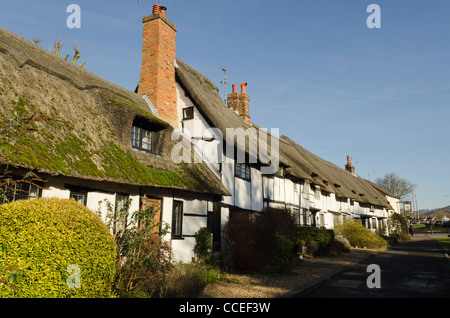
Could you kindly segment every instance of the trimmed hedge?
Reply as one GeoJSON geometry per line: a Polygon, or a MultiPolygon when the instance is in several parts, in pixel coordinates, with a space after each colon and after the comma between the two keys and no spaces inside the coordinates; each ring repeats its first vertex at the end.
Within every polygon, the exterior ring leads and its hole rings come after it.
{"type": "Polygon", "coordinates": [[[0,205],[0,280],[0,297],[22,297],[45,298],[80,297],[112,297],[112,285],[116,268],[116,247],[109,230],[96,214],[74,200],[50,199],[39,199],[30,201],[18,201],[6,204],[0,205]],[[71,265],[81,269],[79,275],[71,269],[71,265]]]}
{"type": "Polygon", "coordinates": [[[334,231],[326,229],[309,226],[296,226],[296,241],[300,246],[299,242],[302,241],[306,242],[307,245],[312,242],[316,242],[319,244],[319,248],[318,252],[321,253],[326,253],[326,252],[334,239],[334,231]]]}

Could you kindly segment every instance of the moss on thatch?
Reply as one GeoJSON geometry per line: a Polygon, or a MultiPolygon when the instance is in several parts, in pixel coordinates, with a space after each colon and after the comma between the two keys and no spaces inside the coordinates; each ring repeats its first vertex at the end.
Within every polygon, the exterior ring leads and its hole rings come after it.
{"type": "Polygon", "coordinates": [[[0,138],[0,152],[8,158],[8,162],[20,167],[31,168],[38,172],[102,181],[178,189],[213,194],[224,194],[228,193],[216,176],[202,164],[177,165],[170,159],[170,151],[174,142],[170,138],[172,128],[149,112],[149,107],[141,96],[109,82],[50,53],[23,39],[0,28],[0,127],[6,127],[13,120],[17,125],[17,133],[13,143],[6,138],[0,138]],[[136,117],[144,119],[148,126],[160,131],[157,156],[133,150],[131,146],[131,125],[136,117]],[[38,116],[40,120],[26,120],[38,116]]]}

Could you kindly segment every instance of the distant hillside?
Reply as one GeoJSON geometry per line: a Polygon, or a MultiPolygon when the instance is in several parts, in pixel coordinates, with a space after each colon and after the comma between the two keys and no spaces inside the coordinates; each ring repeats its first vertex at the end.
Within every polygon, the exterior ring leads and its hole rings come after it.
{"type": "Polygon", "coordinates": [[[423,210],[419,210],[419,214],[425,216],[430,215],[437,211],[443,211],[445,214],[450,215],[450,206],[446,206],[446,207],[436,209],[428,210],[430,209],[423,210]]]}

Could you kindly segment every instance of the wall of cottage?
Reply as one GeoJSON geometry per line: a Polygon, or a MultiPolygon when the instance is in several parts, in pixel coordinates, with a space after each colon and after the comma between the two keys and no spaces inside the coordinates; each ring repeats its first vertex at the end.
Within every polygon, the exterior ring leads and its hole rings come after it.
{"type": "Polygon", "coordinates": [[[119,195],[128,195],[131,200],[130,213],[137,211],[141,208],[141,199],[142,195],[149,197],[156,198],[161,200],[161,221],[167,223],[172,229],[172,219],[173,205],[174,201],[182,202],[183,207],[182,224],[182,237],[172,238],[171,233],[167,234],[164,238],[171,246],[175,262],[190,262],[194,256],[193,249],[195,245],[195,233],[202,227],[207,226],[208,214],[213,212],[213,201],[211,197],[205,195],[187,194],[176,194],[174,191],[166,189],[142,188],[135,186],[117,185],[63,177],[48,177],[42,192],[42,197],[47,198],[54,198],[69,199],[74,192],[86,192],[86,198],[85,204],[91,210],[99,214],[105,223],[108,209],[105,200],[108,200],[115,208],[116,198],[119,195]]]}
{"type": "Polygon", "coordinates": [[[399,205],[400,200],[398,198],[394,198],[389,196],[386,196],[387,199],[391,206],[392,206],[393,210],[392,212],[399,213],[401,213],[400,209],[400,205],[399,205]]]}
{"type": "Polygon", "coordinates": [[[172,238],[170,233],[164,237],[171,245],[175,261],[190,262],[195,255],[193,251],[195,244],[195,233],[202,227],[206,227],[208,224],[208,213],[213,213],[213,201],[200,195],[198,196],[194,196],[189,194],[181,195],[173,195],[166,194],[157,192],[152,194],[163,198],[162,221],[172,226],[172,216],[173,206],[175,201],[182,202],[183,215],[182,218],[182,237],[172,238]]]}
{"type": "Polygon", "coordinates": [[[116,202],[116,194],[127,194],[131,200],[130,212],[138,210],[140,200],[138,187],[126,186],[118,186],[111,184],[97,182],[71,178],[61,177],[49,177],[46,182],[42,191],[42,197],[68,199],[71,197],[71,193],[84,192],[86,193],[86,206],[91,210],[97,213],[101,216],[102,220],[106,220],[107,210],[107,206],[105,200],[109,201],[114,207],[116,202]]]}

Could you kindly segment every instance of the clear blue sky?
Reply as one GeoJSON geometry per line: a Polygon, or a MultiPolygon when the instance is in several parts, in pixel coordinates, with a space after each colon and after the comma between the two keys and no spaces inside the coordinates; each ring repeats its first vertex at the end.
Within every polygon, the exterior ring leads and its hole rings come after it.
{"type": "MultiPolygon", "coordinates": [[[[341,167],[345,166],[347,154],[351,156],[357,172],[361,177],[373,180],[393,171],[417,185],[418,208],[439,208],[450,204],[450,18],[450,1],[374,0],[370,1],[354,0],[339,1],[329,0],[304,1],[300,0],[269,1],[265,0],[162,0],[161,4],[168,8],[167,16],[177,27],[177,56],[212,80],[224,95],[222,68],[226,68],[229,85],[249,82],[247,91],[251,99],[250,112],[252,121],[263,127],[275,128],[315,154],[341,167]],[[381,7],[381,29],[368,29],[366,7],[373,2],[381,7]]],[[[141,62],[142,18],[151,13],[151,7],[134,0],[95,1],[29,0],[0,0],[0,26],[29,40],[42,39],[41,47],[50,50],[55,39],[64,40],[63,55],[71,53],[76,42],[81,50],[80,62],[86,62],[87,70],[133,91],[138,83],[141,62]],[[73,2],[81,7],[81,29],[68,29],[66,7],[73,2]]]]}

